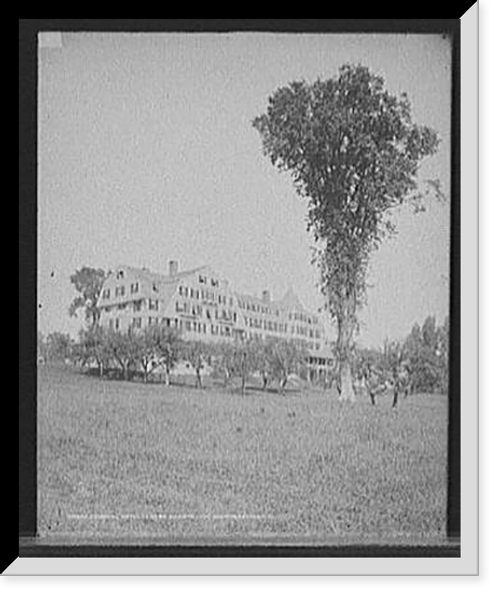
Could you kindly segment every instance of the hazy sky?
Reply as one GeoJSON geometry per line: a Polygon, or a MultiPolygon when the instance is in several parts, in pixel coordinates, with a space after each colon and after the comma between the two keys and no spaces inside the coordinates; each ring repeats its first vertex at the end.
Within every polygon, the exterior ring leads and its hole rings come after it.
{"type": "MultiPolygon", "coordinates": [[[[346,62],[363,64],[383,76],[391,93],[408,92],[415,121],[435,128],[442,139],[439,153],[424,163],[422,176],[441,179],[444,192],[449,196],[450,158],[450,47],[440,35],[254,34],[115,34],[63,33],[61,47],[40,48],[39,85],[38,303],[39,329],[75,332],[82,322],[68,317],[68,307],[74,295],[68,276],[83,265],[108,269],[122,263],[166,272],[168,259],[179,259],[181,269],[210,264],[239,290],[257,294],[267,287],[277,299],[292,285],[305,306],[314,311],[324,303],[315,285],[319,276],[310,261],[313,240],[305,230],[306,202],[295,194],[289,175],[277,172],[263,155],[259,135],[250,125],[253,118],[265,111],[269,96],[279,87],[298,79],[313,80],[337,75],[339,67],[346,62]]],[[[379,345],[385,337],[403,337],[414,323],[434,314],[440,322],[448,312],[449,204],[433,204],[425,214],[413,215],[409,210],[396,216],[399,234],[374,253],[369,278],[368,306],[362,313],[361,343],[379,345]]]]}

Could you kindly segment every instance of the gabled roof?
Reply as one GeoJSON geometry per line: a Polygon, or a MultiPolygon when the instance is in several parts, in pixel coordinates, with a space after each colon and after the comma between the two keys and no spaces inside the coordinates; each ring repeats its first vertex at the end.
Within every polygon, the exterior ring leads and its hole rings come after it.
{"type": "Polygon", "coordinates": [[[297,296],[292,288],[290,287],[285,294],[281,300],[275,302],[282,307],[288,308],[286,309],[291,310],[305,311],[304,307],[297,296]]]}
{"type": "MultiPolygon", "coordinates": [[[[198,272],[206,271],[208,275],[220,278],[223,283],[228,283],[207,265],[198,266],[198,267],[178,272],[175,276],[171,276],[164,274],[152,271],[146,268],[142,268],[125,265],[119,265],[110,273],[105,282],[105,284],[115,280],[119,285],[120,279],[116,279],[116,273],[122,270],[126,275],[126,277],[141,282],[139,291],[133,295],[133,300],[147,299],[149,298],[162,300],[166,306],[175,293],[179,282],[198,272]],[[153,290],[153,282],[159,286],[157,291],[153,290]]],[[[100,298],[98,306],[102,304],[100,298]]],[[[124,299],[120,299],[116,302],[119,302],[124,299]]]]}
{"type": "Polygon", "coordinates": [[[128,272],[138,278],[152,282],[155,281],[167,283],[174,283],[209,266],[204,265],[192,269],[179,272],[174,276],[170,276],[162,273],[154,272],[146,268],[141,268],[124,265],[120,265],[113,271],[111,275],[115,274],[119,270],[123,270],[128,272]]]}

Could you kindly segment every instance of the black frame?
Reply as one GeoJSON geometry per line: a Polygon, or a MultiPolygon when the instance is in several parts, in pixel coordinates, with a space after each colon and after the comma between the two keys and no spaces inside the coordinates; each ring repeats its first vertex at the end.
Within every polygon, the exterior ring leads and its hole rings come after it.
{"type": "Polygon", "coordinates": [[[378,557],[460,557],[460,141],[460,18],[454,19],[290,20],[224,20],[98,19],[79,20],[59,19],[19,20],[19,435],[18,439],[19,453],[19,543],[2,570],[17,557],[378,557]],[[148,544],[72,545],[43,542],[36,537],[37,498],[36,461],[37,432],[36,425],[36,355],[37,186],[37,36],[39,31],[219,32],[246,31],[329,33],[442,33],[452,39],[452,99],[451,122],[452,144],[450,279],[450,344],[447,533],[449,541],[447,545],[334,545],[322,546],[300,545],[168,545],[148,544]]]}

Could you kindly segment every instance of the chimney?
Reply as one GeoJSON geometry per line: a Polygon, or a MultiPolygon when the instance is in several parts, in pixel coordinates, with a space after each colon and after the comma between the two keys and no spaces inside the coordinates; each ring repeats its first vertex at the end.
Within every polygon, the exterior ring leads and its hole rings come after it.
{"type": "Polygon", "coordinates": [[[175,277],[178,273],[178,261],[174,260],[170,260],[168,266],[169,264],[169,276],[171,277],[175,277]]]}
{"type": "Polygon", "coordinates": [[[271,299],[270,292],[269,290],[264,290],[262,293],[262,300],[265,302],[269,303],[271,299]]]}

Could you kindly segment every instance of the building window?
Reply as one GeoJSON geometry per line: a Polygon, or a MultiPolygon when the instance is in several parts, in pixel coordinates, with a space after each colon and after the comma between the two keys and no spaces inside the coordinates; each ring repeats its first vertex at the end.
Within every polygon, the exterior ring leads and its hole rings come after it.
{"type": "Polygon", "coordinates": [[[139,317],[134,317],[132,320],[132,328],[141,328],[142,322],[141,318],[139,317]]]}
{"type": "Polygon", "coordinates": [[[156,312],[159,308],[159,304],[158,300],[149,299],[149,309],[152,310],[156,310],[156,312]]]}
{"type": "Polygon", "coordinates": [[[139,290],[139,282],[134,282],[136,283],[132,283],[130,288],[131,294],[137,293],[139,290]]]}
{"type": "Polygon", "coordinates": [[[115,329],[118,330],[119,328],[119,319],[118,317],[115,321],[115,329]]]}

